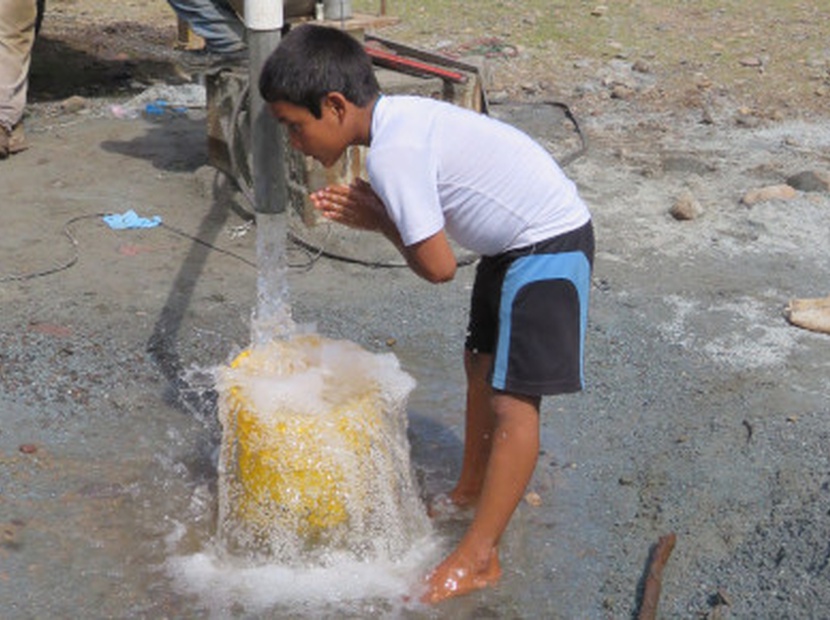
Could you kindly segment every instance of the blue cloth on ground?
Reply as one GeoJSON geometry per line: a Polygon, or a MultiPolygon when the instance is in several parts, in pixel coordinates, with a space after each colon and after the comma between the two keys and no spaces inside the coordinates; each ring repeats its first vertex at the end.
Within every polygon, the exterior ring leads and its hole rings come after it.
{"type": "Polygon", "coordinates": [[[103,221],[113,229],[150,228],[160,225],[162,221],[161,217],[157,215],[150,218],[145,218],[138,216],[134,210],[129,210],[122,214],[112,214],[103,216],[103,221]]]}

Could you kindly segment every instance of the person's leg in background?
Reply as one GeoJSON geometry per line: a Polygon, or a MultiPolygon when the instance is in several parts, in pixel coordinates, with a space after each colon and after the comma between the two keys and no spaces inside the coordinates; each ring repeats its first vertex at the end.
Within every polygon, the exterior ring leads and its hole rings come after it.
{"type": "Polygon", "coordinates": [[[236,13],[226,0],[168,0],[169,4],[180,18],[186,21],[194,33],[205,40],[205,51],[221,55],[238,53],[246,49],[245,34],[245,27],[243,21],[236,13]]]}
{"type": "Polygon", "coordinates": [[[28,83],[32,49],[34,43],[37,17],[37,0],[1,0],[0,5],[0,160],[12,154],[24,150],[27,146],[23,132],[22,121],[27,99],[28,83]]]}

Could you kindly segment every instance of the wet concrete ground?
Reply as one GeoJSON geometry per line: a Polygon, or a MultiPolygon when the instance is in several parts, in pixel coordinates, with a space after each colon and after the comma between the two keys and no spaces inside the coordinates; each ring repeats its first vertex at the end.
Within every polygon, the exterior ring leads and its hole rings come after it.
{"type": "MultiPolygon", "coordinates": [[[[822,617],[828,607],[826,535],[830,510],[828,337],[787,326],[780,312],[789,297],[825,295],[830,269],[827,194],[802,194],[793,203],[737,206],[742,191],[821,162],[830,145],[827,124],[740,131],[679,125],[657,142],[615,144],[616,120],[592,119],[586,128],[596,138],[589,153],[568,167],[594,210],[598,234],[585,393],[544,402],[543,449],[531,488],[542,500],[539,507],[523,503],[505,539],[503,582],[498,588],[427,610],[372,603],[255,611],[242,600],[224,612],[233,617],[347,616],[463,618],[628,618],[635,612],[649,551],[660,535],[675,531],[679,541],[666,570],[660,611],[668,617],[822,617]],[[677,188],[692,186],[708,211],[699,221],[676,223],[665,213],[677,188]],[[668,151],[685,156],[685,168],[660,157],[668,151]]],[[[176,535],[179,547],[197,549],[213,536],[216,478],[213,457],[218,441],[211,394],[200,384],[198,371],[225,362],[249,342],[249,318],[255,302],[255,232],[246,229],[247,207],[222,176],[205,167],[203,120],[198,112],[155,123],[106,116],[31,119],[33,149],[1,164],[0,324],[0,617],[175,618],[211,617],[208,603],[177,588],[164,567],[176,535]],[[164,228],[114,232],[98,216],[131,208],[143,216],[162,215],[164,228]]],[[[425,495],[445,489],[456,474],[462,439],[461,349],[472,268],[462,268],[455,282],[437,288],[398,268],[376,269],[314,256],[294,246],[289,256],[291,301],[297,321],[314,323],[325,336],[349,339],[372,351],[393,351],[418,382],[409,408],[414,465],[425,495]]],[[[444,524],[438,534],[451,540],[459,527],[444,524]]]]}

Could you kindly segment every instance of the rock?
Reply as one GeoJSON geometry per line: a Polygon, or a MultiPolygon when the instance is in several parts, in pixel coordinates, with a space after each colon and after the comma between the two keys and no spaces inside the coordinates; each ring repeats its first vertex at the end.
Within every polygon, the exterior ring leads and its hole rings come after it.
{"type": "Polygon", "coordinates": [[[748,191],[741,200],[742,203],[749,206],[762,202],[773,200],[793,200],[797,195],[797,191],[789,185],[774,185],[748,191]]]}
{"type": "Polygon", "coordinates": [[[826,297],[822,298],[812,298],[794,299],[790,300],[784,312],[787,319],[791,324],[813,331],[824,333],[830,333],[830,294],[826,297]]]}
{"type": "Polygon", "coordinates": [[[763,62],[760,58],[756,57],[746,57],[739,60],[739,65],[746,67],[763,67],[763,62]]]}
{"type": "Polygon", "coordinates": [[[608,10],[608,7],[604,5],[599,5],[595,7],[595,8],[591,10],[591,15],[596,17],[600,17],[606,14],[608,10]]]}
{"type": "Polygon", "coordinates": [[[635,94],[635,90],[629,86],[622,84],[614,84],[611,90],[611,98],[615,99],[624,100],[629,100],[633,98],[635,94]]]}
{"type": "Polygon", "coordinates": [[[22,542],[22,533],[25,523],[18,519],[13,519],[15,520],[0,523],[0,547],[11,549],[19,549],[22,542]]]}
{"type": "Polygon", "coordinates": [[[652,69],[648,62],[641,59],[637,59],[632,65],[632,71],[639,73],[648,74],[652,73],[652,69]]]}
{"type": "Polygon", "coordinates": [[[712,80],[707,75],[700,72],[696,72],[693,76],[692,80],[696,88],[700,90],[705,90],[711,88],[713,84],[712,80]]]}
{"type": "Polygon", "coordinates": [[[669,212],[674,219],[680,221],[687,221],[697,219],[703,212],[702,207],[689,190],[680,195],[671,208],[669,212]]]}
{"type": "Polygon", "coordinates": [[[830,174],[822,172],[812,171],[803,171],[789,177],[786,181],[787,185],[797,190],[805,192],[826,192],[830,191],[830,174]]]}
{"type": "Polygon", "coordinates": [[[761,120],[755,112],[747,108],[740,108],[738,111],[735,121],[738,126],[750,128],[754,128],[760,125],[761,120]]]}
{"type": "Polygon", "coordinates": [[[64,113],[76,113],[86,108],[88,104],[87,99],[81,96],[75,95],[63,100],[60,105],[61,109],[64,113]]]}

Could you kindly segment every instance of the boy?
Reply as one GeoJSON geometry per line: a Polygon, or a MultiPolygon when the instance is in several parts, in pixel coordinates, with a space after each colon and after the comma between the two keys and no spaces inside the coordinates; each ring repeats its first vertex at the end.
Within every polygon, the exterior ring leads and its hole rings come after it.
{"type": "Polygon", "coordinates": [[[447,236],[482,256],[474,284],[464,362],[467,379],[465,447],[459,481],[447,497],[457,507],[475,507],[474,518],[456,549],[428,575],[423,601],[436,602],[496,584],[501,574],[497,545],[533,474],[539,450],[539,408],[541,395],[578,391],[582,385],[582,354],[594,241],[590,215],[574,186],[543,148],[519,131],[493,119],[446,103],[424,98],[380,95],[371,62],[359,42],[343,31],[307,24],[291,31],[267,60],[260,77],[259,90],[276,118],[286,127],[291,146],[331,167],[350,144],[370,146],[366,164],[369,180],[319,190],[310,199],[325,218],[353,227],[382,233],[397,247],[415,273],[435,284],[453,279],[457,264],[447,236]]]}

